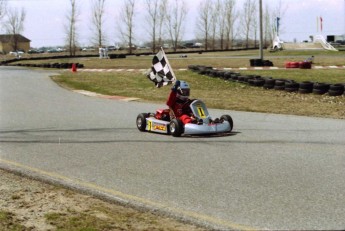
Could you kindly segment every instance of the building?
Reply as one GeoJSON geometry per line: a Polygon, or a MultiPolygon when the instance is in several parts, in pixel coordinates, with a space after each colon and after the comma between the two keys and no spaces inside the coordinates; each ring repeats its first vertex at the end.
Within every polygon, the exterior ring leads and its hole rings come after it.
{"type": "Polygon", "coordinates": [[[10,34],[3,34],[5,35],[0,35],[0,53],[4,53],[5,54],[10,52],[11,51],[15,51],[20,50],[26,52],[30,49],[30,43],[31,41],[25,37],[19,34],[12,35],[10,34]]]}

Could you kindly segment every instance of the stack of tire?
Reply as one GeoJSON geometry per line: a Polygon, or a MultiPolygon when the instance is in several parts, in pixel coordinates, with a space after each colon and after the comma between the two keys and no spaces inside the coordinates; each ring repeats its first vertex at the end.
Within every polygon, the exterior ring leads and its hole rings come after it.
{"type": "MultiPolygon", "coordinates": [[[[34,67],[49,68],[67,69],[73,68],[72,67],[73,63],[42,63],[40,64],[16,64],[16,66],[34,67]]],[[[77,68],[83,68],[84,66],[83,64],[77,63],[76,62],[77,68]]]]}
{"type": "Polygon", "coordinates": [[[109,59],[115,59],[122,58],[126,58],[126,55],[124,54],[110,54],[108,55],[109,59]]]}
{"type": "Polygon", "coordinates": [[[208,66],[198,65],[191,65],[187,67],[194,72],[214,78],[218,78],[223,79],[227,81],[231,81],[246,84],[257,87],[262,87],[265,89],[271,89],[284,91],[289,92],[294,92],[303,94],[307,94],[311,93],[319,95],[327,94],[330,96],[339,96],[345,94],[345,89],[344,91],[345,84],[331,84],[314,82],[308,81],[304,81],[299,83],[293,80],[285,79],[275,79],[271,77],[262,77],[258,75],[243,75],[237,72],[230,71],[218,70],[208,66]]]}
{"type": "Polygon", "coordinates": [[[301,94],[307,94],[311,93],[319,95],[327,94],[330,96],[340,96],[344,94],[345,94],[345,84],[333,84],[304,81],[299,83],[292,80],[280,79],[266,78],[264,83],[263,88],[268,89],[283,90],[287,92],[297,92],[301,94]]]}
{"type": "Polygon", "coordinates": [[[273,63],[269,60],[254,59],[250,59],[250,66],[253,67],[262,67],[269,66],[269,67],[273,66],[273,63]]]}

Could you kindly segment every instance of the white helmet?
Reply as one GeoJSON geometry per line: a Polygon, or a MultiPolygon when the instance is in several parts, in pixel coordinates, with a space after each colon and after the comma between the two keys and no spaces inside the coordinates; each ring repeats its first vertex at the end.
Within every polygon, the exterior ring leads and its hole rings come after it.
{"type": "Polygon", "coordinates": [[[180,86],[178,87],[177,94],[177,98],[181,99],[182,100],[187,100],[189,98],[190,94],[190,88],[188,83],[184,81],[180,81],[180,86]]]}

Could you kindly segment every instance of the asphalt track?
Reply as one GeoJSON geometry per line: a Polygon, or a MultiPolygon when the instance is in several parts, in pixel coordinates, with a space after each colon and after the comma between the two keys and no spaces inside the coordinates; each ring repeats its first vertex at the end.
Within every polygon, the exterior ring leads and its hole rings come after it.
{"type": "Polygon", "coordinates": [[[48,76],[55,73],[45,71],[29,70],[12,67],[0,67],[0,167],[13,170],[30,176],[58,183],[125,204],[146,208],[217,229],[232,230],[250,229],[289,230],[345,230],[345,121],[341,120],[230,111],[210,110],[211,115],[218,117],[223,114],[230,114],[233,118],[235,126],[231,135],[211,137],[186,137],[176,138],[165,135],[139,132],[135,125],[135,119],[138,113],[152,111],[158,108],[164,108],[164,101],[161,105],[114,99],[107,99],[87,96],[60,88],[48,76]]]}

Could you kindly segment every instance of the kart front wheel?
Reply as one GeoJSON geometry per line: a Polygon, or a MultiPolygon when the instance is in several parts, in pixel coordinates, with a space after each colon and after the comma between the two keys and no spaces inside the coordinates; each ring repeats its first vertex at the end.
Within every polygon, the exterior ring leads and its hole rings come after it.
{"type": "Polygon", "coordinates": [[[136,121],[137,128],[141,131],[146,131],[146,119],[148,116],[148,114],[146,113],[142,113],[138,115],[136,121]]]}
{"type": "Polygon", "coordinates": [[[174,119],[172,120],[171,120],[169,128],[170,132],[171,135],[175,137],[180,137],[184,131],[184,126],[181,120],[179,119],[174,119]]]}
{"type": "Polygon", "coordinates": [[[222,119],[225,121],[228,121],[230,125],[230,129],[229,132],[231,132],[233,128],[233,121],[231,116],[229,115],[223,115],[219,118],[222,119]]]}

